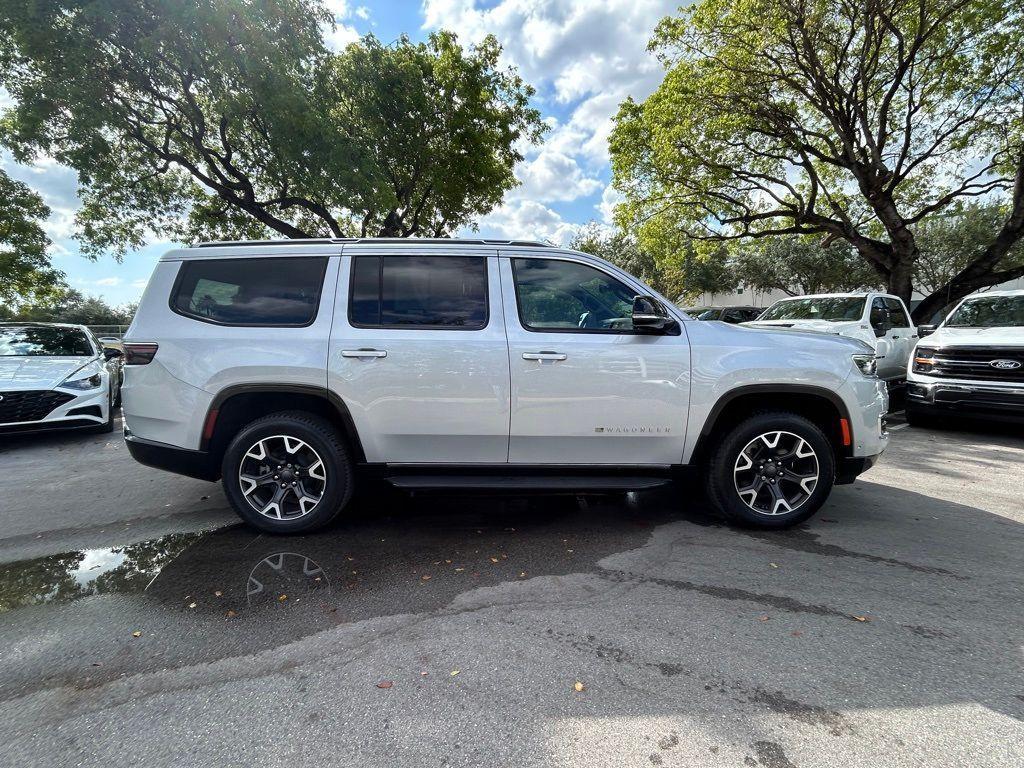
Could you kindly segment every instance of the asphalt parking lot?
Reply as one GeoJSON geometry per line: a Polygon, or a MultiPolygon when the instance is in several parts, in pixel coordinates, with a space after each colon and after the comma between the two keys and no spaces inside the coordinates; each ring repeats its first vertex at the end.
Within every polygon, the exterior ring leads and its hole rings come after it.
{"type": "Polygon", "coordinates": [[[745,531],[720,525],[685,489],[628,498],[393,498],[364,501],[347,521],[322,534],[296,538],[262,537],[236,524],[218,487],[134,465],[117,436],[53,435],[0,442],[0,764],[26,766],[190,765],[501,766],[1024,766],[1024,441],[1019,431],[922,431],[897,423],[887,455],[855,485],[837,488],[828,506],[807,525],[782,534],[745,531]]]}

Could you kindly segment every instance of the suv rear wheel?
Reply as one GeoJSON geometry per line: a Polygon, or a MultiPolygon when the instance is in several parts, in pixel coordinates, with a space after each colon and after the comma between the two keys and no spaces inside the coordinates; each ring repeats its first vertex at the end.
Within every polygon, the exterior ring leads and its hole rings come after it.
{"type": "Polygon", "coordinates": [[[225,451],[222,466],[222,482],[227,496],[235,511],[247,522],[263,531],[274,533],[294,533],[311,531],[327,525],[343,510],[352,495],[353,473],[348,450],[335,428],[323,419],[305,412],[292,411],[272,414],[256,420],[242,428],[225,451]]]}
{"type": "Polygon", "coordinates": [[[707,491],[712,502],[729,521],[764,528],[785,528],[804,521],[816,512],[828,497],[834,482],[835,463],[832,446],[819,427],[804,417],[785,412],[761,412],[737,425],[719,440],[712,452],[706,472],[707,491]]]}

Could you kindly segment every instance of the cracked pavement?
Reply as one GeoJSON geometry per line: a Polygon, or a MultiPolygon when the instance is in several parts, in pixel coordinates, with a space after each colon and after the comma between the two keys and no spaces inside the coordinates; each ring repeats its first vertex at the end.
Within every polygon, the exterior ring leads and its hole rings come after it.
{"type": "Polygon", "coordinates": [[[529,766],[1021,766],[1024,758],[1024,441],[1015,431],[894,431],[887,455],[854,485],[837,488],[827,506],[805,526],[782,534],[742,530],[721,525],[689,489],[675,488],[628,498],[370,496],[344,522],[318,535],[284,538],[263,537],[237,524],[218,487],[134,465],[118,439],[68,434],[5,441],[0,448],[0,655],[0,764],[26,766],[190,765],[529,766]]]}

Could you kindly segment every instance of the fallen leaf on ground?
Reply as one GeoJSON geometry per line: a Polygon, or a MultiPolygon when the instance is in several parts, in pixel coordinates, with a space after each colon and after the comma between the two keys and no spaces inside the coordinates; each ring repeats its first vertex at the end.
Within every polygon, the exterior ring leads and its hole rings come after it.
{"type": "Polygon", "coordinates": [[[431,576],[429,575],[423,575],[422,577],[421,575],[421,580],[426,581],[431,579],[431,576]]]}
{"type": "Polygon", "coordinates": [[[461,670],[457,669],[451,671],[450,676],[451,676],[453,677],[459,675],[461,670]]]}
{"type": "Polygon", "coordinates": [[[218,590],[217,590],[214,592],[215,596],[219,597],[222,596],[222,591],[218,590]]]}
{"type": "Polygon", "coordinates": [[[576,692],[582,692],[585,690],[585,686],[581,681],[576,681],[573,687],[576,692]]]}
{"type": "Polygon", "coordinates": [[[464,572],[466,568],[462,567],[457,567],[456,569],[455,567],[455,572],[464,572]]]}
{"type": "Polygon", "coordinates": [[[758,620],[763,622],[766,621],[770,620],[770,617],[766,615],[763,615],[758,618],[758,620]]]}
{"type": "Polygon", "coordinates": [[[526,572],[520,572],[519,576],[522,578],[526,577],[526,572]]]}
{"type": "Polygon", "coordinates": [[[859,622],[870,622],[871,618],[867,616],[859,616],[855,615],[851,618],[859,622]]]}
{"type": "Polygon", "coordinates": [[[226,614],[228,618],[229,617],[233,617],[237,615],[235,611],[233,610],[228,610],[226,614]]]}
{"type": "Polygon", "coordinates": [[[142,633],[141,631],[134,631],[132,634],[132,636],[136,638],[141,637],[142,633]]]}
{"type": "Polygon", "coordinates": [[[287,595],[285,594],[281,594],[277,599],[282,602],[286,600],[287,600],[287,595]]]}
{"type": "Polygon", "coordinates": [[[775,568],[779,568],[779,567],[776,563],[772,562],[768,564],[771,566],[769,567],[775,568]]]}
{"type": "Polygon", "coordinates": [[[490,559],[491,562],[496,564],[497,563],[499,562],[498,558],[492,557],[490,559]]]}
{"type": "Polygon", "coordinates": [[[393,685],[393,681],[387,680],[377,683],[376,687],[380,689],[390,689],[393,685]]]}
{"type": "Polygon", "coordinates": [[[191,603],[190,603],[188,607],[191,609],[195,609],[197,607],[197,603],[193,602],[191,603]]]}

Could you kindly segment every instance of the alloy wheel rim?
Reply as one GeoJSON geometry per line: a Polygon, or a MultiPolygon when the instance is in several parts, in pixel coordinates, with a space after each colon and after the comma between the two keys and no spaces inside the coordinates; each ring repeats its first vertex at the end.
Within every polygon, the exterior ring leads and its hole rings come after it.
{"type": "Polygon", "coordinates": [[[259,439],[243,455],[238,474],[241,491],[249,506],[262,516],[275,520],[288,520],[300,518],[312,512],[321,501],[327,489],[326,469],[320,456],[308,443],[294,436],[274,435],[259,439]]]}
{"type": "Polygon", "coordinates": [[[741,500],[751,509],[759,514],[773,516],[794,512],[810,498],[818,482],[820,470],[817,454],[806,440],[795,433],[784,431],[770,431],[759,435],[750,441],[740,452],[734,465],[734,486],[741,500]]]}

